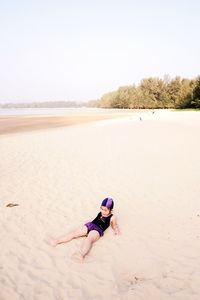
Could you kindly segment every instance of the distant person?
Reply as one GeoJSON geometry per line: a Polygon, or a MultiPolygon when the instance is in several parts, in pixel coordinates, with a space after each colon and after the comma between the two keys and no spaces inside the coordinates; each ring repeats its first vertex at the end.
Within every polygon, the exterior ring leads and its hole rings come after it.
{"type": "Polygon", "coordinates": [[[114,230],[114,234],[119,234],[119,229],[116,218],[112,213],[113,208],[114,206],[114,202],[112,198],[108,197],[103,200],[101,204],[100,211],[94,220],[86,223],[84,225],[77,229],[69,233],[65,236],[61,238],[56,239],[52,239],[50,242],[51,245],[55,247],[59,244],[66,243],[76,238],[86,236],[86,238],[79,252],[74,254],[72,258],[76,259],[74,260],[82,261],[91,249],[93,245],[93,243],[97,241],[98,239],[104,235],[104,231],[111,225],[112,229],[114,230]]]}

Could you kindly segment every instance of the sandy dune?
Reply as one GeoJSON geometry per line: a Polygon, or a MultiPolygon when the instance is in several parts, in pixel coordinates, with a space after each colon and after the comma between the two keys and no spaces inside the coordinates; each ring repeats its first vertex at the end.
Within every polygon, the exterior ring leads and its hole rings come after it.
{"type": "Polygon", "coordinates": [[[108,120],[68,127],[62,127],[29,132],[20,132],[13,135],[1,135],[0,140],[0,216],[1,238],[0,265],[0,300],[64,300],[68,299],[79,300],[130,300],[169,300],[200,300],[200,294],[200,169],[200,141],[199,137],[200,127],[200,112],[179,112],[157,111],[155,114],[141,114],[142,121],[135,115],[122,119],[108,120]],[[121,236],[114,236],[112,229],[108,229],[103,237],[94,246],[84,263],[75,263],[70,257],[81,245],[83,238],[55,247],[50,247],[46,241],[50,236],[59,236],[80,225],[96,216],[102,199],[109,195],[115,199],[115,213],[118,218],[121,230],[121,236]],[[5,207],[9,203],[20,204],[14,207],[5,207]]]}

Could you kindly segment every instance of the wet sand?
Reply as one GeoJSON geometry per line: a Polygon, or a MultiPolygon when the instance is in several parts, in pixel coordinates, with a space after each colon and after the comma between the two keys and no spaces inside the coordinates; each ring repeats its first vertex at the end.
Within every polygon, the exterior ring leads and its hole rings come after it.
{"type": "Polygon", "coordinates": [[[33,115],[25,116],[0,116],[0,135],[4,134],[8,134],[21,132],[28,131],[32,131],[50,128],[62,127],[67,126],[84,123],[92,122],[107,119],[118,118],[133,114],[131,111],[110,113],[109,114],[109,110],[108,113],[80,113],[71,115],[61,116],[37,116],[33,115]]]}

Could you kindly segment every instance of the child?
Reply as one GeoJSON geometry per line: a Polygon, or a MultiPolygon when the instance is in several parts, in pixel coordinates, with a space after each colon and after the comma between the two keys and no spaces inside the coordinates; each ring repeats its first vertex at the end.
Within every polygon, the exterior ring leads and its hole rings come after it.
{"type": "Polygon", "coordinates": [[[82,261],[91,249],[94,242],[96,242],[99,238],[103,236],[105,230],[111,225],[112,229],[113,229],[115,234],[119,234],[119,230],[117,222],[115,217],[113,216],[112,212],[113,206],[114,208],[114,203],[112,198],[108,197],[103,200],[101,204],[100,210],[101,210],[96,217],[92,222],[88,222],[78,229],[75,230],[63,237],[63,238],[51,240],[51,246],[55,246],[59,244],[68,242],[75,238],[86,236],[86,238],[79,253],[77,253],[72,257],[76,260],[82,261]]]}

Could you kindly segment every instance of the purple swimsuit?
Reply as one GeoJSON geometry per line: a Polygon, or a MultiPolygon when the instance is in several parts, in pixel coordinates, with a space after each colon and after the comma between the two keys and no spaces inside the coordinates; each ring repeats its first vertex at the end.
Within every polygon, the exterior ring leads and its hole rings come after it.
{"type": "Polygon", "coordinates": [[[91,222],[89,222],[85,224],[83,224],[87,227],[88,231],[87,233],[88,233],[93,230],[95,230],[99,232],[100,236],[103,236],[104,232],[110,225],[110,220],[112,216],[112,214],[107,217],[102,216],[101,212],[99,213],[98,213],[97,217],[91,222]]]}

